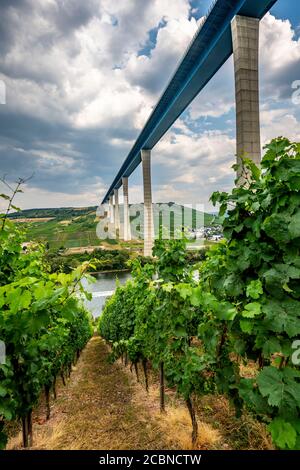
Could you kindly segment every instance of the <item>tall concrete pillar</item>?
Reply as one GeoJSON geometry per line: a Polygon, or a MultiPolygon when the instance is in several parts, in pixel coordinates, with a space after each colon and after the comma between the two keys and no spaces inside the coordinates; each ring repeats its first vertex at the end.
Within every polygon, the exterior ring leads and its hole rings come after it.
{"type": "Polygon", "coordinates": [[[143,181],[144,203],[144,256],[152,256],[152,250],[154,242],[154,229],[153,212],[152,199],[151,176],[151,150],[141,150],[141,154],[143,174],[143,181]]]}
{"type": "Polygon", "coordinates": [[[118,238],[120,234],[120,225],[119,206],[119,202],[118,189],[114,189],[114,198],[115,202],[114,213],[114,220],[116,237],[118,238]]]}
{"type": "MultiPolygon", "coordinates": [[[[234,61],[235,83],[236,109],[236,148],[238,169],[237,176],[241,177],[241,161],[240,157],[244,156],[251,159],[255,164],[259,165],[261,158],[260,133],[259,98],[259,20],[255,18],[240,16],[236,16],[232,21],[231,25],[234,61]]],[[[242,182],[243,178],[241,178],[240,183],[242,182]]]]}
{"type": "Polygon", "coordinates": [[[110,223],[114,224],[114,209],[113,200],[113,196],[110,196],[109,199],[109,219],[110,223]]]}
{"type": "Polygon", "coordinates": [[[126,241],[131,240],[130,220],[129,207],[128,186],[128,177],[122,177],[123,195],[124,200],[123,204],[124,210],[124,240],[126,241]]]}

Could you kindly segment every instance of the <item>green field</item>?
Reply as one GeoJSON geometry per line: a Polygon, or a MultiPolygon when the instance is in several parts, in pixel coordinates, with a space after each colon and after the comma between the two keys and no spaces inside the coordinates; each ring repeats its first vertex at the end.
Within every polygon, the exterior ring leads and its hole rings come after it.
{"type": "Polygon", "coordinates": [[[70,221],[69,225],[62,224],[61,220],[54,219],[50,221],[32,223],[28,224],[28,240],[39,240],[45,243],[48,242],[51,248],[59,248],[63,247],[66,248],[90,246],[98,246],[101,242],[96,235],[96,227],[97,223],[95,219],[95,213],[94,212],[81,216],[76,216],[76,218],[64,219],[70,221]]]}
{"type": "MultiPolygon", "coordinates": [[[[96,216],[96,206],[81,208],[61,208],[33,209],[21,211],[11,215],[11,219],[22,219],[22,224],[27,228],[27,241],[40,241],[44,243],[48,243],[51,249],[69,248],[93,246],[99,246],[103,241],[97,238],[96,231],[98,220],[96,216]],[[52,218],[52,220],[43,221],[42,218],[52,218]],[[30,222],[25,219],[31,219],[30,222]]],[[[181,216],[181,206],[169,203],[174,213],[173,219],[175,224],[180,224],[181,216]]],[[[209,214],[204,214],[204,224],[207,226],[213,223],[213,216],[209,214]]],[[[196,211],[193,210],[192,217],[189,213],[192,209],[185,209],[187,215],[190,215],[190,220],[195,219],[196,211]]],[[[113,239],[108,242],[113,245],[117,243],[113,239]]],[[[201,214],[199,213],[197,219],[201,220],[201,214]]],[[[120,211],[122,223],[122,207],[120,211]]],[[[158,219],[155,224],[159,224],[158,219]]]]}

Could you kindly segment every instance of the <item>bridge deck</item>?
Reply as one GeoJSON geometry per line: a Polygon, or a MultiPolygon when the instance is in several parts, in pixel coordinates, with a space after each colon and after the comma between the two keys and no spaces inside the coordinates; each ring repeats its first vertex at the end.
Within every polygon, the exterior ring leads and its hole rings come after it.
{"type": "Polygon", "coordinates": [[[121,185],[122,176],[129,176],[141,162],[140,149],[152,149],[190,103],[216,73],[232,53],[231,21],[235,15],[244,15],[261,19],[277,0],[215,0],[209,12],[200,26],[185,54],[170,81],[121,167],[102,202],[105,203],[112,194],[114,189],[118,189],[121,185]]]}

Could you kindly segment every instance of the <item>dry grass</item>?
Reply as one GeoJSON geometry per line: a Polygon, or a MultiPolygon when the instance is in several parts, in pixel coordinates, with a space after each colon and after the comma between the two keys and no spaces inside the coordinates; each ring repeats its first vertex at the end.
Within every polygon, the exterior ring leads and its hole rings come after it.
{"type": "MultiPolygon", "coordinates": [[[[83,353],[66,387],[59,383],[57,400],[52,406],[51,420],[44,422],[45,411],[42,405],[35,411],[33,428],[34,436],[34,449],[108,449],[168,449],[167,443],[162,434],[158,422],[148,415],[147,408],[133,401],[134,391],[134,384],[130,383],[127,372],[118,364],[109,364],[107,360],[108,356],[108,350],[103,340],[95,336],[89,343],[83,353]]],[[[17,449],[21,447],[21,433],[9,441],[8,449],[17,449]]]]}
{"type": "Polygon", "coordinates": [[[248,378],[254,378],[257,376],[259,369],[258,364],[252,361],[247,362],[246,364],[240,363],[239,367],[240,369],[240,373],[241,377],[248,378]]]}
{"type": "Polygon", "coordinates": [[[139,366],[139,382],[137,382],[135,375],[129,373],[129,368],[126,369],[131,381],[135,381],[134,394],[134,402],[139,406],[143,405],[151,419],[157,422],[167,442],[169,449],[182,449],[186,450],[197,449],[214,449],[219,447],[217,445],[220,440],[221,436],[218,430],[213,428],[213,426],[198,419],[198,426],[199,430],[197,443],[193,446],[191,439],[191,419],[185,403],[176,396],[175,390],[166,387],[165,394],[166,412],[160,413],[159,388],[158,377],[152,369],[148,370],[149,391],[146,393],[143,372],[139,366]]]}
{"type": "Polygon", "coordinates": [[[66,226],[71,224],[72,222],[72,220],[68,219],[66,220],[62,220],[58,222],[58,224],[66,226]]]}
{"type": "MultiPolygon", "coordinates": [[[[144,377],[140,366],[138,383],[135,374],[130,372],[129,366],[125,368],[120,362],[112,364],[108,362],[109,349],[102,339],[96,336],[89,341],[65,388],[59,380],[57,387],[57,400],[51,403],[51,417],[49,421],[45,420],[45,406],[43,397],[33,416],[34,449],[93,449],[97,450],[128,449],[192,449],[191,438],[191,420],[184,402],[177,397],[173,389],[166,389],[166,412],[161,414],[159,407],[159,390],[157,374],[150,369],[148,373],[149,377],[149,393],[145,392],[144,377]]],[[[261,450],[272,449],[271,441],[264,425],[256,421],[246,413],[240,418],[236,418],[232,408],[224,396],[215,396],[196,397],[195,404],[199,429],[199,437],[194,449],[254,449],[261,450]]],[[[8,449],[21,449],[21,432],[16,437],[10,438],[8,449]]]]}
{"type": "MultiPolygon", "coordinates": [[[[197,444],[193,447],[197,449],[226,450],[244,450],[248,449],[259,450],[271,450],[273,447],[270,436],[264,424],[257,421],[249,413],[244,413],[242,417],[236,418],[234,409],[223,395],[197,396],[194,401],[199,429],[197,444]]],[[[193,448],[191,440],[191,420],[185,403],[177,397],[174,389],[166,388],[165,400],[166,404],[166,413],[161,414],[159,408],[159,387],[157,374],[152,370],[148,370],[149,392],[146,394],[142,368],[139,366],[139,384],[134,375],[130,374],[128,366],[127,372],[131,380],[135,381],[134,394],[134,402],[148,408],[148,414],[158,421],[170,448],[184,449],[188,450],[193,448]]],[[[244,367],[245,376],[255,376],[257,365],[251,363],[244,367]]]]}
{"type": "Polygon", "coordinates": [[[91,253],[95,250],[98,249],[105,249],[105,247],[101,245],[97,245],[95,246],[91,246],[77,247],[67,248],[64,253],[66,256],[76,254],[91,253]]]}
{"type": "Polygon", "coordinates": [[[187,408],[182,405],[178,405],[177,407],[171,406],[167,407],[166,412],[161,417],[161,425],[164,429],[165,434],[171,446],[175,445],[182,449],[188,450],[197,449],[213,449],[217,448],[217,444],[220,442],[221,438],[219,431],[215,429],[209,424],[198,420],[198,441],[193,446],[191,439],[191,420],[187,408]]]}
{"type": "Polygon", "coordinates": [[[47,222],[54,219],[55,217],[38,217],[34,218],[22,218],[10,219],[14,222],[19,223],[28,223],[43,222],[47,222]]]}
{"type": "Polygon", "coordinates": [[[221,433],[222,437],[219,448],[222,449],[245,450],[269,450],[273,449],[271,439],[264,424],[257,421],[249,414],[245,412],[241,417],[237,418],[234,410],[227,399],[221,395],[212,395],[214,396],[197,397],[196,402],[196,406],[199,417],[207,423],[211,423],[221,433]]]}

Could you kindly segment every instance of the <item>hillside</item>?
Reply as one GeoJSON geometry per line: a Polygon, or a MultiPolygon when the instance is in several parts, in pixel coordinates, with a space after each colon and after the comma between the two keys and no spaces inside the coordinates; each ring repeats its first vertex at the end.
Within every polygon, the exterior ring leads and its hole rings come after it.
{"type": "Polygon", "coordinates": [[[49,247],[54,249],[93,246],[98,246],[101,242],[96,235],[96,226],[97,222],[95,212],[97,207],[91,207],[80,210],[71,208],[53,209],[36,209],[33,211],[21,211],[17,220],[22,221],[27,229],[27,241],[36,240],[49,244],[49,247]]]}
{"type": "Polygon", "coordinates": [[[17,212],[10,214],[10,219],[29,218],[56,218],[57,220],[68,219],[74,217],[86,215],[96,211],[97,206],[91,206],[89,207],[78,208],[74,207],[51,208],[35,209],[28,209],[17,212]]]}
{"type": "MultiPolygon", "coordinates": [[[[96,237],[96,228],[98,220],[96,216],[96,206],[90,206],[92,207],[76,208],[69,207],[63,208],[28,209],[10,215],[10,218],[22,223],[27,229],[27,236],[28,240],[38,240],[48,244],[52,249],[97,246],[103,242],[96,237]]],[[[181,206],[172,203],[168,203],[174,212],[174,223],[179,224],[181,217],[181,206]]],[[[185,208],[187,218],[195,220],[197,214],[197,218],[200,222],[203,218],[201,213],[196,214],[194,209],[185,208]]],[[[204,223],[206,227],[213,223],[214,216],[206,213],[204,215],[204,223]]],[[[123,212],[121,207],[120,214],[122,223],[122,216],[123,212]]],[[[159,220],[155,220],[155,225],[159,224],[159,220]]]]}

